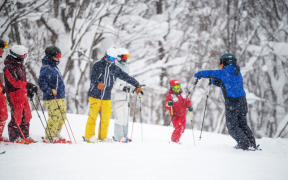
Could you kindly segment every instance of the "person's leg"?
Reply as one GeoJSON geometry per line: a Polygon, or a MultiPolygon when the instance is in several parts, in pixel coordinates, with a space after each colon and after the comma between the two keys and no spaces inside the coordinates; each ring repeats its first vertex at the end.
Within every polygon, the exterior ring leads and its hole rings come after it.
{"type": "MultiPolygon", "coordinates": [[[[88,119],[86,124],[85,133],[85,139],[88,139],[95,135],[95,130],[97,117],[101,106],[101,101],[102,100],[98,99],[92,97],[89,97],[90,110],[88,119]]],[[[111,105],[110,107],[110,112],[111,110],[111,105]]],[[[110,113],[111,115],[111,112],[110,113]]]]}
{"type": "Polygon", "coordinates": [[[250,144],[250,146],[255,147],[256,147],[256,141],[252,131],[248,125],[247,122],[247,113],[245,112],[241,112],[243,113],[239,113],[238,117],[239,123],[239,128],[242,129],[242,130],[245,134],[249,140],[250,144]]]}
{"type": "Polygon", "coordinates": [[[3,133],[6,122],[6,121],[8,118],[8,113],[7,108],[5,95],[0,95],[0,138],[1,138],[3,133]]]}
{"type": "Polygon", "coordinates": [[[101,110],[101,125],[99,126],[98,135],[98,139],[103,140],[107,137],[110,120],[111,112],[111,100],[102,100],[102,108],[100,108],[101,110]],[[101,126],[101,131],[100,129],[101,126]]]}
{"type": "Polygon", "coordinates": [[[27,138],[29,137],[29,133],[30,121],[32,117],[31,111],[30,108],[28,100],[27,102],[26,100],[23,104],[23,109],[22,120],[21,125],[20,127],[26,139],[27,138]]]}
{"type": "Polygon", "coordinates": [[[128,134],[128,121],[129,113],[128,115],[129,111],[128,102],[125,101],[124,104],[123,112],[124,114],[124,121],[123,128],[124,138],[127,138],[128,134]]]}
{"type": "Polygon", "coordinates": [[[227,109],[225,113],[226,115],[226,124],[229,134],[233,137],[231,138],[235,139],[238,144],[239,147],[243,149],[247,149],[249,146],[249,141],[247,137],[242,130],[242,129],[239,128],[239,122],[238,117],[239,113],[235,111],[227,111],[227,109]]]}
{"type": "Polygon", "coordinates": [[[171,141],[174,142],[179,142],[180,138],[182,133],[181,134],[182,130],[182,126],[181,119],[180,117],[174,117],[173,121],[172,121],[174,128],[174,130],[171,137],[171,141]]]}
{"type": "Polygon", "coordinates": [[[64,123],[65,122],[67,117],[66,116],[66,109],[65,100],[64,98],[62,99],[57,99],[58,103],[60,107],[61,113],[62,114],[61,119],[59,122],[58,120],[56,132],[55,136],[59,138],[60,139],[63,137],[60,134],[63,127],[64,123]],[[64,122],[63,120],[64,118],[64,122]]]}
{"type": "Polygon", "coordinates": [[[17,103],[11,104],[13,103],[9,101],[9,103],[11,110],[11,120],[8,125],[8,130],[9,140],[10,142],[14,142],[16,139],[20,137],[23,138],[20,132],[18,125],[21,124],[23,109],[23,105],[21,103],[17,103]],[[16,121],[17,119],[17,123],[16,125],[16,121]]]}
{"type": "Polygon", "coordinates": [[[115,116],[114,127],[114,140],[119,141],[117,140],[121,140],[124,136],[123,128],[124,122],[124,105],[123,101],[118,101],[114,103],[113,104],[113,111],[115,116]]]}

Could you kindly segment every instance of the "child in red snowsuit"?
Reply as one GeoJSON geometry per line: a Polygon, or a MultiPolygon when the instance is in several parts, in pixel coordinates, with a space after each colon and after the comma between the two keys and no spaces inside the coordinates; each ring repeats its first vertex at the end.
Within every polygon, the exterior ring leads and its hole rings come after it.
{"type": "Polygon", "coordinates": [[[186,117],[187,107],[190,112],[194,111],[193,110],[192,104],[188,97],[187,96],[182,90],[180,85],[180,81],[177,79],[171,79],[169,83],[170,83],[170,89],[165,102],[165,108],[169,111],[172,122],[175,129],[174,130],[171,137],[171,141],[174,142],[178,143],[180,139],[182,134],[184,133],[186,126],[186,117]]]}
{"type": "MultiPolygon", "coordinates": [[[[0,81],[0,141],[9,142],[9,140],[7,138],[3,137],[2,136],[6,122],[6,121],[8,118],[7,106],[6,102],[5,89],[2,85],[1,78],[0,81]]],[[[6,48],[8,47],[8,43],[0,39],[0,57],[1,59],[4,52],[4,48],[6,48]]]]}

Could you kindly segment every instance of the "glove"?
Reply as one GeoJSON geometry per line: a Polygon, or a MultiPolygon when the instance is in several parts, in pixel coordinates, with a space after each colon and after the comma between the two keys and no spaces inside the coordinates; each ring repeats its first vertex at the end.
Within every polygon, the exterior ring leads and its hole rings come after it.
{"type": "Polygon", "coordinates": [[[5,94],[6,92],[6,90],[4,86],[3,85],[3,89],[2,93],[5,94]]]}
{"type": "Polygon", "coordinates": [[[188,110],[191,112],[193,111],[193,107],[191,106],[187,108],[189,109],[188,110]]]}
{"type": "Polygon", "coordinates": [[[103,83],[99,83],[97,86],[97,88],[101,90],[102,92],[104,90],[105,86],[103,83]]]}
{"type": "Polygon", "coordinates": [[[135,93],[141,93],[143,96],[144,94],[141,89],[141,86],[139,85],[138,84],[134,90],[135,91],[137,92],[135,93]]]}
{"type": "Polygon", "coordinates": [[[123,89],[124,92],[129,93],[130,91],[130,87],[128,86],[124,86],[123,89]]]}
{"type": "Polygon", "coordinates": [[[26,87],[27,91],[27,95],[31,100],[34,96],[34,94],[38,92],[38,90],[37,86],[31,83],[27,83],[26,87]]]}
{"type": "Polygon", "coordinates": [[[171,101],[168,101],[167,104],[168,106],[172,106],[173,105],[173,101],[169,100],[171,101]]]}

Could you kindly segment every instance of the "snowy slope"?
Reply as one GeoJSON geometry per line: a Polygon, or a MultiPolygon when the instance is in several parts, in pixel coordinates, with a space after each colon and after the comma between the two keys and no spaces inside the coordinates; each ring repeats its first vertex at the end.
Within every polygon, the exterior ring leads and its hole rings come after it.
{"type": "MultiPolygon", "coordinates": [[[[135,123],[132,143],[126,144],[115,143],[111,144],[106,143],[88,144],[82,141],[82,137],[84,133],[87,116],[82,115],[68,114],[68,118],[73,131],[76,138],[77,144],[70,145],[58,144],[44,144],[40,142],[28,145],[13,144],[5,145],[0,143],[0,151],[6,151],[5,154],[0,155],[0,179],[5,180],[22,179],[20,180],[53,179],[106,179],[110,180],[119,179],[127,180],[162,179],[168,180],[182,179],[180,180],[193,179],[209,180],[213,179],[230,180],[244,180],[252,179],[269,180],[273,179],[282,180],[288,180],[288,173],[287,169],[288,165],[288,139],[274,139],[264,138],[256,141],[261,144],[262,151],[250,152],[232,149],[236,142],[229,136],[211,133],[203,132],[201,141],[199,141],[199,131],[195,131],[195,136],[196,146],[193,145],[192,133],[191,129],[187,129],[182,137],[183,145],[168,143],[172,131],[172,127],[167,127],[143,124],[143,142],[141,136],[141,124],[135,123]]],[[[30,129],[30,135],[37,140],[41,141],[44,131],[35,111],[33,111],[30,129]]],[[[109,136],[113,136],[113,120],[111,120],[109,130],[109,136]]],[[[130,123],[129,137],[131,135],[132,122],[130,123]]],[[[63,130],[63,135],[68,138],[65,128],[63,130]]],[[[6,125],[4,136],[8,134],[6,125]]]]}

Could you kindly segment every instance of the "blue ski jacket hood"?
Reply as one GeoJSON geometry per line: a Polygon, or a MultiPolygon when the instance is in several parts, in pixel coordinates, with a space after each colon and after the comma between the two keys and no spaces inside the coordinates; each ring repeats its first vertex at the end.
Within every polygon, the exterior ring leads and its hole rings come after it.
{"type": "Polygon", "coordinates": [[[224,98],[230,97],[235,98],[245,96],[245,93],[243,83],[243,78],[238,65],[237,68],[239,68],[239,72],[238,74],[236,73],[235,75],[235,70],[234,66],[230,65],[226,65],[222,70],[208,70],[200,71],[195,74],[195,77],[199,79],[199,78],[203,77],[204,78],[212,78],[212,83],[217,86],[221,87],[224,98]]]}
{"type": "Polygon", "coordinates": [[[40,71],[40,75],[38,80],[38,84],[40,88],[43,92],[43,100],[49,100],[54,99],[54,96],[49,94],[53,93],[51,89],[55,89],[57,91],[57,95],[56,98],[59,99],[65,98],[65,87],[64,83],[63,78],[57,66],[60,63],[49,59],[45,56],[42,60],[42,66],[40,71]]]}
{"type": "Polygon", "coordinates": [[[111,98],[111,92],[114,84],[117,78],[127,82],[135,87],[136,87],[140,84],[137,80],[130,76],[114,63],[112,64],[106,62],[103,57],[101,60],[96,62],[93,66],[91,74],[91,82],[88,94],[88,96],[93,97],[99,99],[102,97],[103,100],[110,100],[111,98]],[[101,90],[97,88],[97,86],[100,82],[104,83],[105,87],[101,94],[101,90]]]}

